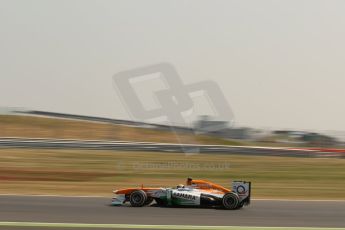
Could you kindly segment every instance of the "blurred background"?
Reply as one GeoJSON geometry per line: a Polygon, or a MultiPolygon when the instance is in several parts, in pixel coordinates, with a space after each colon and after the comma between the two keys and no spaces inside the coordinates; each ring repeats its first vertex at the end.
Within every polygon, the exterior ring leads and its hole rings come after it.
{"type": "MultiPolygon", "coordinates": [[[[144,184],[150,186],[171,186],[184,182],[186,177],[209,179],[228,187],[232,178],[253,181],[253,198],[344,199],[345,161],[345,125],[344,88],[345,28],[345,1],[306,0],[302,1],[199,1],[120,0],[116,1],[67,0],[55,1],[36,0],[26,1],[1,0],[0,15],[0,194],[53,194],[110,196],[113,189],[144,184]],[[218,85],[234,115],[228,119],[218,120],[206,99],[196,100],[184,124],[163,120],[154,122],[131,116],[114,86],[113,77],[116,73],[163,62],[172,64],[185,85],[211,80],[218,85]]],[[[157,91],[166,89],[163,83],[150,81],[135,86],[141,99],[151,108],[162,106],[155,99],[157,91]]]]}

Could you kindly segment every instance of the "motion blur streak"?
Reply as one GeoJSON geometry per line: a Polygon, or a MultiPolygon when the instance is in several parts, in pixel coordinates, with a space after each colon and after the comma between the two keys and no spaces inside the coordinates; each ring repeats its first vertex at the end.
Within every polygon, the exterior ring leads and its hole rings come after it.
{"type": "Polygon", "coordinates": [[[203,226],[181,225],[142,225],[120,224],[94,224],[72,223],[55,223],[33,222],[0,222],[0,226],[11,227],[34,227],[57,228],[90,228],[105,229],[103,228],[110,229],[159,229],[182,230],[206,229],[211,230],[236,230],[234,229],[243,230],[262,230],[266,229],[271,230],[284,230],[282,229],[291,230],[341,230],[345,229],[345,228],[316,228],[294,227],[256,227],[234,226],[203,226]]]}
{"type": "Polygon", "coordinates": [[[18,138],[0,138],[0,147],[14,147],[37,148],[52,148],[56,149],[61,148],[93,149],[104,150],[114,150],[137,151],[173,152],[182,152],[190,147],[191,151],[195,148],[199,149],[200,153],[214,153],[237,154],[252,155],[275,156],[311,157],[326,157],[345,158],[345,150],[333,151],[326,149],[325,150],[321,148],[315,149],[302,148],[272,147],[248,146],[238,146],[216,145],[183,144],[163,143],[141,142],[115,141],[87,140],[89,141],[81,140],[54,139],[26,138],[28,139],[18,138]]]}
{"type": "Polygon", "coordinates": [[[105,198],[49,197],[14,196],[0,196],[1,209],[0,210],[0,222],[26,222],[69,223],[102,224],[143,225],[168,225],[217,226],[249,226],[292,227],[310,227],[317,228],[321,227],[334,228],[345,228],[344,216],[345,210],[345,202],[291,201],[263,201],[253,200],[250,207],[234,211],[215,209],[181,208],[164,208],[151,206],[139,208],[124,206],[119,207],[109,206],[110,198],[105,198]]]}

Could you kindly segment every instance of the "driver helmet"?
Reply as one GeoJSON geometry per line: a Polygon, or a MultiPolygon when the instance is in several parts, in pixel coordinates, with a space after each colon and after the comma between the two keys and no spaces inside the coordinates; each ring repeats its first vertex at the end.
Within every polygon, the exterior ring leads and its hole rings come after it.
{"type": "Polygon", "coordinates": [[[176,189],[177,187],[177,189],[182,188],[184,188],[184,185],[182,184],[178,184],[180,185],[177,185],[176,189]]]}

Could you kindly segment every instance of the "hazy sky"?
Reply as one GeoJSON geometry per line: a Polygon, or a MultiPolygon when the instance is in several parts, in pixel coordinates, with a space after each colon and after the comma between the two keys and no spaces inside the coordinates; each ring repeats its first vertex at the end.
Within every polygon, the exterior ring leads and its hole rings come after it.
{"type": "Polygon", "coordinates": [[[175,66],[186,84],[211,79],[220,85],[234,112],[237,126],[331,130],[345,130],[345,1],[324,0],[248,1],[199,1],[150,1],[137,0],[111,1],[32,0],[28,1],[0,0],[0,106],[13,106],[61,112],[129,119],[128,115],[112,85],[112,76],[120,71],[161,62],[168,62],[175,66]]]}

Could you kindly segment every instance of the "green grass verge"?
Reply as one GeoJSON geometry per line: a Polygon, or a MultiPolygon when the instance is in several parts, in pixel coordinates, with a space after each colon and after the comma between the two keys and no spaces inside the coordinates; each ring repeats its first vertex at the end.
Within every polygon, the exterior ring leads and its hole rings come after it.
{"type": "Polygon", "coordinates": [[[345,159],[325,159],[249,156],[209,154],[186,155],[182,153],[167,153],[133,152],[86,150],[53,150],[31,149],[0,149],[0,193],[41,194],[88,195],[111,195],[111,190],[132,186],[174,186],[185,181],[188,176],[201,179],[207,179],[223,185],[229,188],[231,179],[237,180],[241,179],[253,182],[253,198],[290,198],[313,199],[345,199],[345,159]]]}

